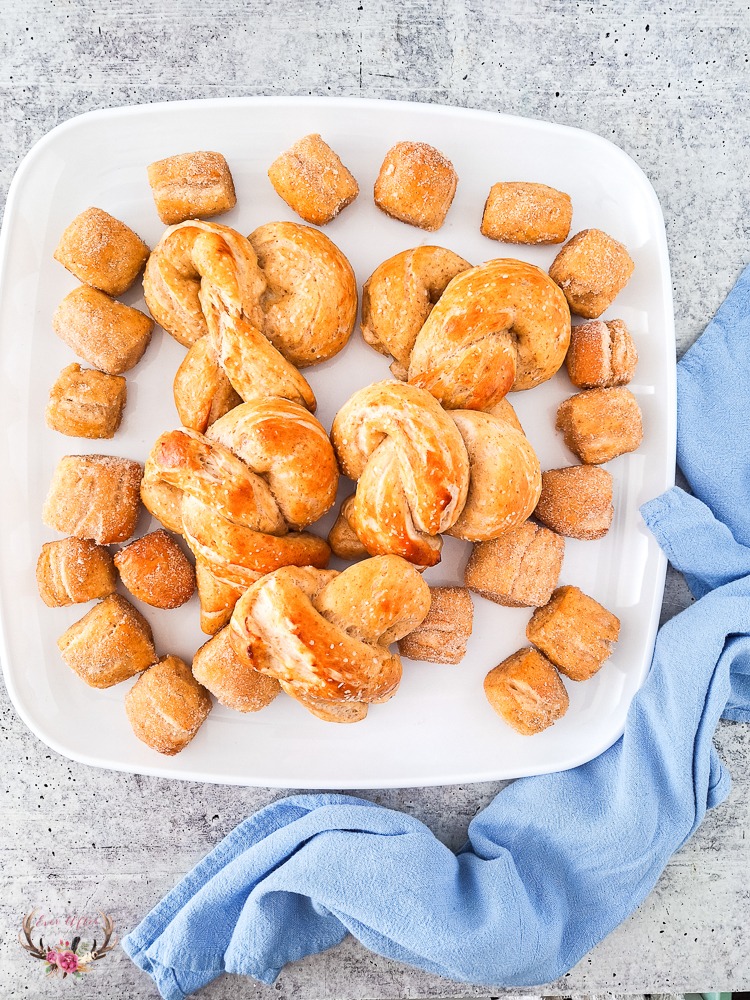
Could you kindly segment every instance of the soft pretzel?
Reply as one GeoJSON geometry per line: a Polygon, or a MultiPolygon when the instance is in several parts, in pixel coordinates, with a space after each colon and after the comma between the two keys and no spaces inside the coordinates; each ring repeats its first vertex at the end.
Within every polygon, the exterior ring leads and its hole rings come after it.
{"type": "Polygon", "coordinates": [[[161,434],[148,457],[142,490],[145,506],[168,527],[183,533],[195,556],[203,630],[211,634],[225,624],[240,593],[262,575],[285,565],[326,566],[330,549],[322,539],[298,530],[318,519],[334,502],[338,479],[335,457],[323,426],[304,408],[280,397],[241,404],[214,423],[206,435],[184,429],[161,434]]]}
{"type": "Polygon", "coordinates": [[[535,508],[541,492],[541,467],[535,452],[525,435],[508,421],[494,415],[474,410],[454,410],[449,412],[458,427],[467,449],[470,465],[470,483],[465,505],[457,521],[447,532],[452,535],[473,542],[486,541],[525,521],[535,508]]]}
{"type": "Polygon", "coordinates": [[[365,341],[382,354],[392,355],[395,360],[390,368],[395,377],[406,380],[410,358],[414,343],[431,310],[449,283],[457,274],[470,268],[470,264],[452,251],[436,246],[421,246],[397,254],[379,265],[364,285],[362,296],[362,333],[365,341]]]}
{"type": "Polygon", "coordinates": [[[427,318],[415,341],[409,364],[408,378],[410,383],[428,390],[447,408],[487,410],[512,390],[529,389],[551,378],[563,363],[570,339],[570,312],[562,291],[541,269],[515,259],[496,259],[461,273],[452,279],[427,318]]]}
{"type": "Polygon", "coordinates": [[[433,565],[439,561],[442,542],[438,535],[453,526],[461,513],[467,496],[469,477],[469,462],[465,445],[454,422],[430,394],[419,388],[398,382],[379,382],[364,388],[355,393],[336,415],[332,429],[332,439],[343,473],[359,483],[347,518],[370,555],[394,553],[419,566],[433,565]]]}
{"type": "Polygon", "coordinates": [[[339,573],[311,568],[286,567],[268,575],[250,587],[237,603],[231,619],[230,634],[235,651],[242,660],[263,673],[277,678],[283,688],[316,715],[335,721],[357,721],[365,715],[368,703],[385,701],[396,692],[402,673],[400,658],[389,651],[388,646],[416,628],[428,614],[431,592],[414,567],[394,555],[370,558],[339,573]]]}

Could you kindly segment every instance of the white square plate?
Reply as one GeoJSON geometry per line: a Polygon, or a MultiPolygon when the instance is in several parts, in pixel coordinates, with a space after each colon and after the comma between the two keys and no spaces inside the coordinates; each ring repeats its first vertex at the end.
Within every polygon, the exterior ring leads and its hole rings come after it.
{"type": "MultiPolygon", "coordinates": [[[[3,664],[10,696],[26,724],[53,749],[82,762],[123,770],[189,779],[284,787],[349,788],[410,786],[500,779],[569,768],[597,755],[619,738],[630,701],[648,671],[663,590],[666,561],[639,517],[638,506],[673,484],[675,449],[675,350],[669,267],[662,215],[654,191],[640,169],[617,147],[591,133],[537,121],[437,106],[351,99],[253,98],[135,106],[86,114],[55,128],[30,151],[13,180],[5,214],[0,255],[0,318],[2,397],[0,584],[3,664]],[[61,368],[76,359],[52,332],[51,318],[58,301],[78,283],[51,256],[65,225],[86,206],[97,205],[133,227],[152,247],[162,234],[146,177],[146,164],[174,153],[206,148],[224,152],[234,176],[239,205],[219,220],[247,234],[264,221],[297,218],[275,193],[265,173],[272,160],[297,138],[313,131],[322,133],[360,182],[360,197],[324,230],[351,260],[360,286],[382,260],[407,247],[438,242],[475,263],[499,256],[519,257],[547,269],[559,248],[514,247],[491,242],[478,231],[489,186],[500,178],[543,182],[570,193],[574,208],[572,232],[599,227],[624,242],[635,260],[635,275],[604,318],[622,317],[634,335],[641,358],[632,388],[644,412],[645,440],[639,451],[609,463],[615,482],[615,519],[608,536],[597,542],[567,541],[561,582],[577,585],[621,617],[621,638],[612,657],[592,681],[568,683],[570,710],[558,724],[532,739],[515,734],[488,706],[481,684],[487,671],[524,644],[529,610],[507,610],[475,596],[475,622],[466,657],[459,666],[406,662],[402,686],[390,703],[373,706],[366,720],[351,727],[322,723],[284,695],[258,715],[241,715],[217,706],[190,746],[174,759],[162,758],[133,737],[122,706],[127,684],[104,691],[87,688],[60,659],[54,640],[89,607],[49,609],[38,598],[33,571],[41,544],[54,536],[41,522],[41,508],[55,464],[63,454],[111,452],[143,461],[158,433],[178,425],[170,385],[184,350],[158,328],[142,362],[128,376],[128,402],[123,426],[112,442],[65,438],[45,427],[46,394],[61,368]],[[430,235],[383,216],[373,204],[371,189],[386,150],[403,138],[434,144],[452,160],[460,178],[454,203],[440,232],[430,235]]],[[[319,400],[318,415],[326,427],[353,390],[389,375],[386,359],[367,347],[357,329],[339,357],[305,372],[319,400]]],[[[545,469],[574,463],[554,428],[556,406],[574,391],[563,369],[549,383],[511,398],[545,469]]],[[[157,648],[188,660],[201,642],[196,598],[176,612],[140,607],[153,625],[157,648]]],[[[470,545],[448,538],[442,563],[426,575],[430,583],[460,585],[470,545]]],[[[123,300],[143,307],[140,282],[123,300]]],[[[139,534],[155,526],[144,512],[139,534]]],[[[327,533],[331,515],[312,530],[327,533]]]]}

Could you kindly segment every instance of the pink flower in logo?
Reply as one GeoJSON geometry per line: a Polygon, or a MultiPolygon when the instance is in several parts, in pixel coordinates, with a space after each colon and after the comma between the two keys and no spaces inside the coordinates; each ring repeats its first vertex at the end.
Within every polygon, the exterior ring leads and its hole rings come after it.
{"type": "Polygon", "coordinates": [[[56,959],[56,964],[61,971],[67,973],[75,973],[78,969],[78,957],[73,951],[63,951],[65,952],[58,953],[56,959]]]}
{"type": "Polygon", "coordinates": [[[49,950],[46,954],[45,958],[48,963],[53,964],[57,964],[58,953],[53,950],[49,950]]]}

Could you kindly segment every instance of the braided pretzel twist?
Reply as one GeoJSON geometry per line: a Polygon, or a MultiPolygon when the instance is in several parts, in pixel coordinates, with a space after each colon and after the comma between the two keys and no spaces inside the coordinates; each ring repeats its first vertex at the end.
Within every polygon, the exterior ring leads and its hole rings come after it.
{"type": "Polygon", "coordinates": [[[229,624],[233,648],[246,665],[278,679],[281,686],[314,714],[329,721],[352,722],[364,718],[369,703],[385,701],[395,693],[402,675],[401,661],[387,646],[415,629],[426,616],[430,606],[430,589],[413,567],[394,555],[372,557],[340,573],[310,568],[284,567],[253,584],[238,601],[229,624]]]}
{"type": "Polygon", "coordinates": [[[307,410],[295,403],[278,397],[241,404],[215,422],[205,435],[185,428],[160,435],[148,458],[140,492],[145,506],[167,527],[184,535],[196,558],[196,569],[203,630],[212,635],[228,621],[232,608],[243,590],[263,575],[285,565],[326,566],[331,550],[321,538],[298,530],[320,518],[334,502],[339,476],[331,444],[322,426],[307,410]]]}
{"type": "Polygon", "coordinates": [[[469,480],[469,464],[466,449],[455,423],[430,394],[413,386],[397,382],[379,382],[364,388],[355,393],[336,415],[332,429],[332,440],[343,473],[358,482],[355,498],[348,511],[349,520],[361,542],[371,555],[394,553],[421,567],[439,562],[442,542],[439,536],[456,522],[465,503],[469,480]]]}

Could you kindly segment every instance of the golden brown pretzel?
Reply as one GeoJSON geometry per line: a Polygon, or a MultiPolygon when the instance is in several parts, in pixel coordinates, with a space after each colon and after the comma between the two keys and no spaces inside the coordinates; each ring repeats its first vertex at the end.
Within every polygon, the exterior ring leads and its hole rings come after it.
{"type": "Polygon", "coordinates": [[[439,560],[442,542],[439,535],[455,523],[465,503],[469,478],[469,463],[465,446],[454,422],[430,394],[413,386],[397,382],[379,382],[357,391],[337,414],[332,426],[332,440],[342,471],[359,484],[348,517],[357,535],[371,555],[394,553],[419,566],[435,565],[439,560]]]}
{"type": "Polygon", "coordinates": [[[142,490],[143,503],[166,526],[184,534],[196,558],[196,569],[203,629],[210,634],[225,624],[240,593],[262,575],[284,565],[326,566],[330,549],[321,538],[298,531],[319,518],[333,504],[339,476],[333,451],[323,427],[304,407],[280,397],[243,403],[216,421],[205,435],[186,429],[164,433],[156,442],[147,461],[142,490]]]}
{"type": "Polygon", "coordinates": [[[230,633],[235,652],[246,663],[278,680],[283,688],[316,715],[331,721],[352,722],[364,718],[368,703],[385,701],[394,694],[401,677],[401,659],[388,651],[388,645],[414,630],[426,616],[430,606],[430,590],[417,571],[404,560],[392,555],[370,558],[340,573],[310,568],[284,567],[253,584],[238,601],[231,618],[230,633]]]}
{"type": "Polygon", "coordinates": [[[410,358],[414,343],[431,310],[453,277],[472,266],[452,251],[436,246],[421,246],[397,254],[379,265],[364,285],[362,296],[362,334],[367,343],[381,353],[395,358],[391,370],[395,377],[406,380],[410,358]]]}
{"type": "Polygon", "coordinates": [[[488,410],[509,391],[531,388],[550,378],[562,366],[570,338],[570,314],[565,297],[549,276],[535,266],[514,259],[497,259],[460,273],[452,279],[427,318],[416,339],[409,361],[408,379],[411,384],[427,389],[447,408],[488,410]]]}

